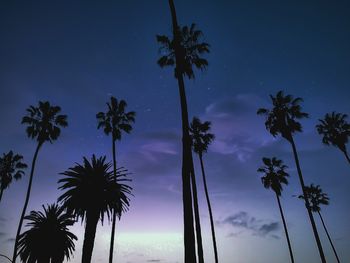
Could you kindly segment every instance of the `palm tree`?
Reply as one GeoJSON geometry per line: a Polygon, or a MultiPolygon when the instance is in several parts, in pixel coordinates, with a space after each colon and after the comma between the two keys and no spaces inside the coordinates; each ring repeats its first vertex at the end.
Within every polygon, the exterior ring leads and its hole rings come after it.
{"type": "MultiPolygon", "coordinates": [[[[291,144],[297,169],[298,174],[303,193],[305,196],[305,186],[303,177],[300,165],[297,151],[295,143],[293,138],[293,134],[302,131],[302,127],[298,120],[303,118],[307,118],[308,114],[303,112],[300,104],[303,100],[300,98],[294,98],[290,95],[284,95],[282,91],[279,91],[274,98],[274,96],[270,95],[273,104],[271,109],[266,109],[262,108],[257,111],[257,114],[266,116],[265,126],[268,131],[274,136],[281,135],[285,139],[291,144]]],[[[319,236],[317,230],[316,226],[310,207],[309,201],[306,199],[306,206],[309,217],[319,252],[322,263],[325,263],[326,261],[319,236]]]]}
{"type": "Polygon", "coordinates": [[[206,42],[199,43],[202,33],[200,30],[196,30],[194,24],[189,27],[185,26],[180,28],[177,22],[176,12],[173,0],[169,0],[172,19],[173,35],[171,39],[163,35],[157,35],[157,41],[162,45],[160,49],[163,55],[158,61],[159,67],[175,66],[174,73],[178,83],[180,97],[182,121],[182,137],[183,149],[182,172],[184,230],[185,263],[196,263],[195,242],[195,238],[193,226],[192,193],[193,190],[195,216],[196,220],[196,229],[197,239],[198,257],[200,263],[204,262],[200,226],[195,179],[193,164],[193,160],[191,148],[191,139],[189,133],[189,122],[186,95],[185,91],[184,76],[187,76],[189,79],[194,78],[193,66],[201,70],[205,69],[208,64],[207,60],[201,57],[202,54],[209,52],[209,46],[206,42]],[[192,183],[192,191],[191,188],[191,181],[192,183]]]}
{"type": "Polygon", "coordinates": [[[214,221],[211,206],[206,179],[205,171],[203,161],[203,153],[206,153],[209,145],[213,140],[215,136],[209,132],[211,124],[209,121],[201,122],[199,118],[194,117],[190,125],[190,134],[191,136],[193,149],[195,153],[197,153],[200,161],[203,180],[204,187],[210,218],[212,238],[213,240],[213,246],[214,250],[215,262],[218,263],[218,256],[216,240],[215,231],[214,221]]]}
{"type": "Polygon", "coordinates": [[[31,189],[35,166],[36,160],[40,149],[45,142],[53,143],[53,141],[57,140],[60,135],[61,130],[60,127],[68,127],[67,119],[67,115],[59,115],[61,108],[58,106],[53,106],[48,102],[43,102],[39,101],[38,107],[30,106],[27,110],[27,115],[22,118],[22,124],[28,125],[26,131],[29,138],[37,140],[37,145],[32,162],[32,163],[29,181],[26,197],[19,224],[16,236],[13,257],[13,263],[16,261],[17,253],[18,242],[24,218],[28,204],[30,196],[31,189]]]}
{"type": "MultiPolygon", "coordinates": [[[[306,195],[310,203],[310,207],[312,211],[313,212],[318,213],[319,216],[327,236],[332,248],[338,263],[340,263],[340,261],[334,245],[332,241],[329,233],[325,225],[323,218],[321,214],[321,209],[320,205],[329,205],[329,198],[327,194],[323,192],[319,185],[315,186],[312,183],[310,186],[306,186],[306,195]]],[[[303,195],[300,195],[299,198],[305,199],[303,195]]]]}
{"type": "Polygon", "coordinates": [[[71,215],[64,213],[64,208],[59,206],[56,203],[51,205],[43,206],[44,212],[38,211],[31,211],[30,215],[29,215],[24,218],[30,222],[26,225],[31,228],[20,235],[18,246],[19,252],[21,259],[24,263],[38,262],[39,263],[62,263],[65,257],[68,261],[75,249],[74,240],[78,240],[76,236],[68,230],[68,226],[74,225],[74,221],[71,215]]]}
{"type": "Polygon", "coordinates": [[[15,154],[11,151],[5,154],[4,152],[2,157],[0,157],[0,203],[1,201],[4,190],[8,188],[14,179],[17,180],[21,179],[25,172],[22,170],[27,168],[27,164],[26,164],[22,162],[23,158],[24,157],[18,154],[15,154]]]}
{"type": "Polygon", "coordinates": [[[90,163],[87,158],[83,157],[83,164],[77,164],[61,174],[67,176],[57,182],[62,184],[59,189],[67,191],[58,198],[58,202],[62,202],[68,213],[73,214],[76,218],[80,217],[82,221],[85,221],[85,230],[82,257],[82,263],[90,263],[92,255],[97,224],[100,219],[102,224],[106,213],[109,221],[115,212],[120,219],[122,213],[126,212],[129,206],[129,198],[132,188],[122,182],[131,180],[123,178],[127,175],[126,169],[121,168],[117,170],[116,179],[114,176],[114,172],[110,171],[111,163],[105,163],[106,157],[97,158],[93,155],[90,163]]]}
{"type": "MultiPolygon", "coordinates": [[[[122,132],[130,133],[132,129],[131,123],[135,123],[135,112],[133,111],[125,113],[125,108],[127,107],[127,103],[123,100],[118,101],[115,97],[112,96],[110,102],[111,103],[107,103],[108,111],[105,113],[100,111],[96,116],[98,123],[98,129],[102,127],[106,135],[112,134],[112,142],[113,164],[113,170],[115,179],[116,181],[116,172],[117,168],[116,159],[116,141],[121,139],[122,132]]],[[[116,213],[113,213],[112,226],[112,231],[111,236],[110,247],[109,262],[112,263],[113,261],[113,254],[115,233],[116,213]]]]}
{"type": "Polygon", "coordinates": [[[280,199],[283,189],[282,184],[288,185],[287,177],[290,175],[284,170],[288,168],[282,161],[274,157],[272,159],[264,157],[262,160],[265,166],[259,167],[257,171],[265,175],[261,178],[263,186],[267,189],[272,189],[275,193],[277,200],[282,220],[284,228],[290,254],[291,262],[294,263],[294,259],[293,254],[286,223],[283,212],[281,204],[280,199]]]}
{"type": "Polygon", "coordinates": [[[323,136],[322,141],[325,145],[332,145],[338,148],[345,156],[348,162],[350,163],[350,158],[347,151],[346,145],[349,139],[350,135],[350,124],[346,121],[347,115],[340,113],[333,112],[331,113],[327,113],[324,118],[319,120],[320,124],[316,125],[317,130],[319,134],[323,136]]]}

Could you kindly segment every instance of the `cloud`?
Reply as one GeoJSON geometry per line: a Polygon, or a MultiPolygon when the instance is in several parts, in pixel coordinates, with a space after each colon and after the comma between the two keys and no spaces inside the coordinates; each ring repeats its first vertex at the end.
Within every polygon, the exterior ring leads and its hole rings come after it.
{"type": "Polygon", "coordinates": [[[253,94],[240,94],[236,96],[212,103],[206,107],[205,114],[201,117],[205,120],[208,120],[212,122],[212,132],[217,136],[210,147],[211,151],[223,154],[234,155],[239,161],[243,162],[247,161],[256,150],[256,149],[274,141],[274,139],[265,130],[263,118],[262,118],[256,114],[258,108],[261,107],[266,106],[267,102],[253,94]]]}
{"type": "Polygon", "coordinates": [[[231,225],[237,227],[241,227],[248,228],[248,225],[249,217],[247,213],[247,212],[242,211],[238,213],[230,216],[223,220],[222,223],[230,224],[231,225]]]}
{"type": "Polygon", "coordinates": [[[15,242],[15,238],[10,238],[5,241],[9,243],[14,243],[15,242]]]}
{"type": "Polygon", "coordinates": [[[265,222],[265,220],[257,219],[253,216],[249,215],[246,211],[241,211],[237,213],[232,215],[231,215],[220,221],[219,220],[219,225],[227,225],[231,226],[236,229],[236,228],[241,229],[237,232],[233,232],[228,235],[228,237],[236,237],[242,234],[243,232],[248,231],[254,236],[267,237],[267,236],[275,238],[280,238],[274,233],[280,229],[280,223],[276,221],[265,222]]]}
{"type": "Polygon", "coordinates": [[[265,236],[270,233],[273,232],[274,232],[279,229],[280,226],[278,222],[272,222],[270,223],[264,224],[258,229],[258,233],[259,232],[261,236],[265,236]]]}
{"type": "Polygon", "coordinates": [[[137,137],[133,144],[132,149],[125,157],[125,163],[126,167],[132,167],[133,173],[148,176],[161,176],[168,175],[174,172],[175,169],[181,169],[181,158],[180,154],[181,150],[181,138],[179,134],[171,130],[162,130],[158,131],[145,133],[137,137]]]}

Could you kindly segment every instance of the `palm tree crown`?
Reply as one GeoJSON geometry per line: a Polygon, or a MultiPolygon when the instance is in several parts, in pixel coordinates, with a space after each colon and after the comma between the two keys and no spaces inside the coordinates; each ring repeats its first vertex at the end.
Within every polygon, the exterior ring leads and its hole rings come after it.
{"type": "Polygon", "coordinates": [[[22,162],[23,158],[23,156],[16,154],[15,154],[11,151],[5,154],[4,152],[2,157],[0,157],[0,190],[2,191],[9,187],[13,179],[17,180],[21,179],[24,174],[24,170],[23,169],[27,168],[27,164],[26,164],[22,162]]]}
{"type": "Polygon", "coordinates": [[[106,156],[98,158],[94,155],[93,155],[90,163],[84,156],[83,160],[83,164],[79,164],[60,174],[67,176],[64,178],[59,180],[58,183],[63,183],[59,188],[60,190],[68,190],[58,198],[58,201],[63,202],[68,211],[73,214],[84,219],[88,211],[97,211],[102,222],[106,212],[109,220],[112,210],[116,211],[117,215],[119,216],[129,208],[129,196],[131,193],[131,187],[120,182],[131,180],[123,178],[127,175],[125,168],[118,169],[117,174],[117,181],[114,180],[113,171],[110,171],[111,164],[105,162],[106,156]]]}
{"type": "Polygon", "coordinates": [[[27,109],[28,115],[22,118],[22,124],[28,124],[26,131],[29,138],[35,139],[41,144],[47,141],[52,142],[58,138],[60,134],[60,127],[68,127],[67,119],[67,115],[57,115],[62,109],[58,106],[51,106],[49,102],[43,102],[39,101],[39,106],[37,107],[31,106],[27,109]]]}
{"type": "Polygon", "coordinates": [[[174,39],[170,40],[168,36],[162,35],[157,35],[157,41],[161,44],[160,51],[163,55],[157,62],[160,67],[170,66],[174,66],[176,62],[175,77],[177,74],[186,75],[190,79],[195,77],[192,66],[194,65],[197,69],[203,70],[208,66],[208,61],[200,56],[205,53],[209,53],[209,44],[204,42],[202,43],[198,43],[203,34],[200,30],[195,29],[195,24],[192,24],[190,27],[186,26],[182,27],[182,29],[178,28],[177,33],[178,40],[174,39]]]}
{"type": "MultiPolygon", "coordinates": [[[[305,186],[305,191],[310,203],[310,208],[313,212],[317,212],[321,211],[320,205],[328,205],[329,203],[329,198],[327,194],[323,192],[319,185],[315,186],[316,185],[312,184],[309,186],[305,186]]],[[[299,198],[304,199],[304,196],[300,194],[299,198]]]]}
{"type": "Polygon", "coordinates": [[[95,116],[98,120],[98,129],[103,127],[106,135],[112,134],[114,140],[120,140],[122,131],[129,133],[132,129],[131,123],[135,122],[135,118],[136,112],[132,111],[126,113],[125,110],[128,104],[123,100],[118,101],[115,97],[111,96],[111,100],[108,104],[107,102],[108,110],[106,113],[100,112],[95,116]]]}
{"type": "Polygon", "coordinates": [[[272,159],[264,157],[262,160],[263,160],[264,166],[260,167],[257,171],[263,173],[264,173],[264,175],[261,179],[263,184],[265,188],[269,189],[270,188],[279,196],[281,196],[282,190],[283,190],[282,185],[283,184],[287,185],[288,183],[287,177],[290,175],[284,170],[289,167],[283,164],[283,161],[276,158],[277,157],[270,158],[272,159]]]}
{"type": "Polygon", "coordinates": [[[350,124],[346,121],[347,115],[339,113],[334,112],[330,113],[327,113],[324,118],[319,120],[320,124],[316,125],[317,130],[320,135],[323,135],[322,142],[327,145],[332,145],[338,147],[342,152],[346,151],[346,145],[348,141],[350,134],[350,124]]]}
{"type": "Polygon", "coordinates": [[[202,123],[199,118],[195,117],[194,117],[190,125],[190,136],[191,134],[193,148],[195,153],[200,154],[207,152],[208,147],[215,137],[214,134],[209,133],[210,128],[211,124],[208,120],[202,123]]]}
{"type": "Polygon", "coordinates": [[[262,115],[266,115],[266,119],[265,124],[266,128],[273,136],[277,136],[279,134],[290,142],[293,133],[302,131],[302,125],[296,120],[308,117],[308,114],[301,111],[302,110],[300,104],[303,100],[300,98],[295,98],[291,95],[284,95],[282,91],[279,91],[275,97],[270,95],[273,105],[272,109],[266,109],[262,108],[257,111],[257,114],[262,115]]]}
{"type": "Polygon", "coordinates": [[[69,259],[75,249],[74,241],[78,238],[66,228],[74,224],[73,218],[68,214],[64,213],[64,209],[56,204],[52,204],[47,206],[48,207],[43,206],[44,212],[38,211],[31,211],[30,215],[29,215],[24,218],[29,221],[26,226],[32,227],[21,235],[19,241],[19,253],[22,261],[26,263],[35,262],[47,262],[62,263],[65,257],[68,261],[69,259]]]}

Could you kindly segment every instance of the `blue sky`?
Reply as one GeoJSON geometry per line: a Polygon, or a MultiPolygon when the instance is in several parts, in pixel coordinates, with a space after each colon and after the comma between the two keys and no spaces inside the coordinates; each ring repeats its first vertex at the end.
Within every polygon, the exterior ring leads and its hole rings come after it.
{"type": "MultiPolygon", "coordinates": [[[[273,137],[265,131],[263,118],[256,116],[256,109],[269,106],[269,95],[281,90],[304,99],[303,107],[311,118],[302,122],[305,131],[295,137],[306,182],[318,184],[329,194],[331,201],[322,211],[342,261],[350,261],[348,247],[350,234],[348,205],[350,198],[347,190],[350,183],[350,168],[340,151],[323,145],[314,127],[318,119],[332,110],[349,114],[350,24],[349,14],[350,6],[345,0],[332,3],[324,1],[297,2],[293,1],[175,1],[180,24],[196,23],[203,32],[205,41],[211,44],[211,52],[207,57],[210,65],[204,73],[196,72],[196,80],[186,81],[190,117],[198,115],[201,119],[211,121],[216,138],[204,158],[218,235],[219,255],[223,263],[239,262],[243,263],[288,262],[289,258],[276,200],[272,192],[263,188],[256,170],[261,164],[261,157],[278,156],[289,166],[290,183],[283,193],[282,203],[289,228],[293,248],[297,262],[319,263],[318,254],[305,209],[301,201],[291,196],[301,193],[290,146],[284,141],[273,137]]],[[[3,2],[0,9],[0,108],[0,148],[2,152],[13,150],[23,155],[26,162],[30,163],[35,147],[35,143],[26,138],[25,129],[20,123],[27,107],[43,99],[62,107],[62,112],[68,115],[69,127],[63,130],[61,138],[52,145],[46,144],[40,152],[28,211],[40,209],[42,204],[54,202],[60,193],[57,189],[59,173],[93,154],[111,156],[110,139],[97,129],[95,114],[105,109],[105,103],[111,95],[127,101],[129,110],[135,110],[137,114],[133,132],[117,144],[117,162],[132,171],[134,194],[130,210],[117,226],[117,242],[116,257],[119,262],[182,262],[182,232],[180,107],[177,86],[171,69],[160,69],[156,63],[159,56],[155,34],[171,34],[170,14],[167,1],[133,1],[122,2],[62,1],[58,3],[37,2],[33,3],[3,2]]],[[[10,255],[28,180],[27,176],[6,190],[0,206],[0,252],[10,255]]],[[[207,262],[213,262],[208,215],[197,158],[195,157],[207,262]]],[[[94,262],[105,262],[110,226],[106,223],[98,229],[93,258],[94,262]]],[[[73,262],[80,262],[83,226],[78,224],[71,229],[79,237],[73,262]]],[[[331,262],[336,262],[321,226],[317,220],[327,259],[331,262]]]]}

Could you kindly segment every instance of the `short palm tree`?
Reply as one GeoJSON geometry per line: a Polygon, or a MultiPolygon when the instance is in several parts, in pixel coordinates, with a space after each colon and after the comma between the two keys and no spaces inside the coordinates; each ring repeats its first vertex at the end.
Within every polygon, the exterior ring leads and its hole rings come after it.
{"type": "MultiPolygon", "coordinates": [[[[305,186],[298,155],[295,143],[293,138],[293,134],[297,133],[302,131],[302,127],[298,120],[300,119],[307,118],[308,114],[303,112],[300,104],[303,100],[300,98],[294,98],[290,95],[284,95],[282,91],[280,91],[274,96],[270,95],[272,103],[272,109],[266,109],[262,108],[257,111],[257,114],[266,116],[265,125],[266,129],[274,136],[281,135],[285,139],[291,144],[298,173],[299,179],[304,196],[305,194],[305,186]]],[[[306,199],[306,206],[310,221],[313,231],[319,252],[322,263],[326,262],[321,242],[319,237],[314,219],[310,207],[309,201],[306,199]]]]}
{"type": "MultiPolygon", "coordinates": [[[[314,184],[309,185],[311,186],[306,186],[306,192],[308,199],[310,203],[312,212],[318,213],[319,216],[327,236],[332,248],[338,263],[340,263],[340,261],[334,245],[332,241],[329,233],[324,222],[323,218],[321,214],[321,209],[320,205],[329,205],[329,198],[327,194],[323,192],[319,185],[315,186],[314,184]]],[[[303,195],[300,195],[299,198],[305,199],[303,195]]]]}
{"type": "Polygon", "coordinates": [[[216,240],[215,229],[213,216],[209,194],[206,179],[205,171],[203,161],[203,154],[206,153],[210,144],[215,138],[214,134],[209,133],[211,124],[209,121],[201,122],[199,118],[194,117],[190,125],[190,134],[191,136],[193,149],[195,153],[197,153],[200,161],[203,180],[204,187],[210,218],[211,228],[213,243],[215,262],[218,263],[218,254],[216,240]]]}
{"type": "Polygon", "coordinates": [[[193,226],[193,220],[192,197],[195,215],[198,257],[200,263],[204,262],[198,203],[197,198],[193,160],[191,148],[191,141],[189,133],[189,123],[186,94],[184,80],[184,75],[190,79],[194,77],[193,67],[202,70],[206,68],[208,64],[207,60],[200,56],[209,52],[209,45],[204,42],[199,42],[203,32],[196,29],[194,24],[189,27],[185,26],[181,28],[178,24],[173,0],[169,0],[170,11],[171,10],[173,34],[172,39],[164,35],[157,35],[157,40],[161,46],[160,50],[163,55],[158,61],[159,67],[174,66],[174,75],[178,82],[178,86],[179,90],[181,107],[182,123],[182,137],[183,149],[182,172],[182,183],[184,227],[184,245],[185,251],[184,255],[185,263],[196,263],[196,253],[195,238],[193,226]]]}
{"type": "Polygon", "coordinates": [[[20,220],[16,236],[13,257],[12,262],[16,263],[18,241],[29,200],[30,196],[33,177],[34,173],[35,165],[39,150],[46,141],[53,143],[53,141],[57,140],[60,135],[61,131],[61,127],[67,127],[67,115],[60,115],[61,108],[58,106],[53,106],[48,102],[43,102],[39,101],[38,107],[30,106],[27,110],[27,115],[22,118],[22,124],[27,125],[26,131],[29,138],[33,139],[37,141],[37,145],[32,162],[31,169],[26,197],[20,220]]]}
{"type": "MultiPolygon", "coordinates": [[[[103,128],[106,135],[112,134],[112,142],[113,164],[113,168],[115,180],[116,180],[116,172],[117,168],[116,159],[116,141],[121,139],[122,132],[130,133],[132,129],[131,124],[135,122],[135,117],[136,113],[133,111],[125,112],[126,106],[127,108],[127,103],[123,100],[118,101],[115,97],[111,97],[110,101],[107,104],[108,109],[106,113],[100,111],[96,116],[98,123],[98,129],[103,128]]],[[[115,233],[116,215],[114,212],[112,222],[112,229],[110,247],[109,262],[112,263],[113,261],[113,254],[115,233]]]]}
{"type": "Polygon", "coordinates": [[[73,167],[62,173],[65,177],[57,182],[62,185],[58,189],[66,191],[58,198],[58,202],[62,202],[68,213],[70,213],[85,222],[85,231],[82,256],[82,263],[90,263],[94,244],[97,224],[100,219],[103,224],[105,213],[109,221],[115,212],[119,218],[129,207],[129,196],[131,193],[131,187],[122,182],[131,180],[124,178],[127,174],[125,169],[117,169],[117,180],[115,180],[113,171],[110,171],[111,163],[105,163],[106,157],[97,158],[93,155],[90,163],[84,156],[82,164],[77,164],[73,167]]]}
{"type": "Polygon", "coordinates": [[[22,163],[23,158],[24,157],[18,154],[14,154],[12,150],[9,152],[5,154],[4,152],[2,157],[0,157],[0,203],[2,198],[2,197],[4,190],[5,190],[9,187],[13,180],[13,179],[17,180],[21,179],[24,174],[24,170],[22,170],[27,168],[27,166],[23,161],[22,163]]]}
{"type": "Polygon", "coordinates": [[[259,167],[257,171],[265,175],[261,178],[263,186],[267,189],[272,189],[275,193],[279,208],[284,228],[287,241],[290,254],[291,262],[294,263],[294,258],[287,228],[287,226],[282,208],[281,204],[280,199],[283,189],[282,184],[288,185],[288,178],[289,174],[285,171],[288,167],[284,165],[282,160],[277,159],[276,157],[268,158],[265,157],[262,159],[264,166],[259,167]]]}
{"type": "Polygon", "coordinates": [[[74,219],[70,215],[65,213],[63,207],[61,207],[56,204],[43,206],[43,212],[39,211],[31,211],[30,215],[25,216],[25,219],[28,220],[27,226],[31,228],[20,235],[18,246],[19,253],[22,261],[26,263],[36,262],[41,263],[62,263],[64,259],[69,260],[75,249],[74,240],[78,240],[76,236],[67,229],[74,224],[74,219]]]}
{"type": "Polygon", "coordinates": [[[346,145],[348,142],[350,135],[350,123],[346,122],[347,115],[340,113],[333,112],[331,113],[327,113],[324,118],[319,120],[320,123],[316,126],[318,133],[323,136],[322,141],[325,145],[332,145],[338,148],[345,156],[348,162],[350,163],[350,158],[347,151],[346,145]]]}

